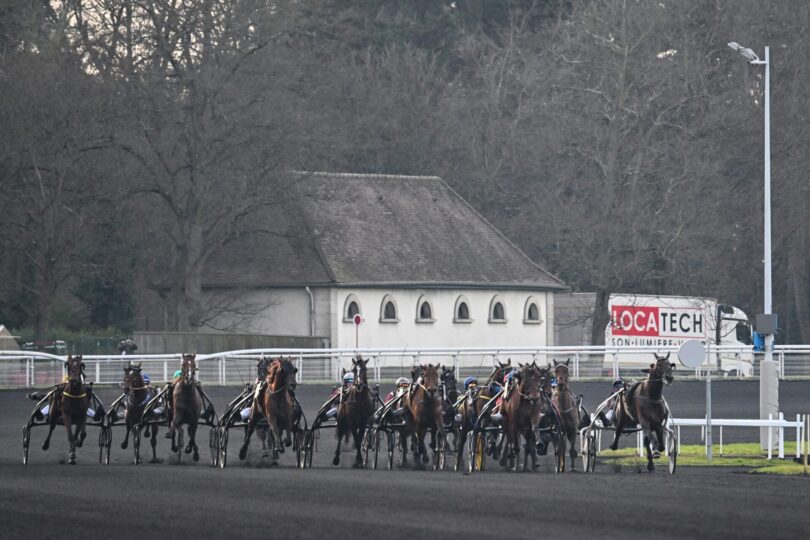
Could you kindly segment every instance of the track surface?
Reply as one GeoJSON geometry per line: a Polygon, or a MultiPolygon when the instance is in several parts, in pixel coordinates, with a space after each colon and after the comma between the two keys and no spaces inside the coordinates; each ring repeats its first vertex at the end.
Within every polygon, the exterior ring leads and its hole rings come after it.
{"type": "MultiPolygon", "coordinates": [[[[313,470],[294,470],[292,453],[282,455],[279,468],[264,466],[255,443],[245,464],[235,459],[240,431],[232,430],[228,469],[220,470],[207,466],[208,429],[199,430],[201,461],[193,464],[187,455],[179,466],[170,458],[160,465],[131,465],[132,449],[120,450],[123,430],[113,430],[113,462],[108,466],[98,465],[97,430],[91,427],[77,466],[63,465],[67,448],[64,428],[56,427],[49,452],[40,451],[46,428],[33,429],[29,465],[21,465],[21,428],[34,406],[21,391],[0,391],[0,529],[4,538],[197,537],[247,537],[261,534],[281,538],[457,538],[531,538],[558,534],[568,538],[693,538],[697,537],[774,538],[803,538],[809,529],[810,479],[757,476],[727,469],[679,468],[674,477],[666,473],[663,461],[654,475],[602,465],[594,474],[552,474],[550,457],[541,458],[542,472],[534,474],[508,473],[493,469],[467,476],[459,473],[405,470],[351,470],[352,449],[346,448],[339,469],[330,465],[335,443],[330,433],[321,438],[313,470]]],[[[757,417],[758,382],[721,382],[713,385],[714,417],[757,417]]],[[[703,417],[705,385],[693,382],[677,382],[664,393],[677,417],[703,417]]],[[[810,382],[781,382],[781,408],[790,418],[799,412],[810,412],[810,382]]],[[[299,386],[298,396],[309,419],[328,394],[328,386],[299,386]]],[[[585,405],[592,409],[609,391],[609,384],[575,383],[574,390],[585,395],[585,405]]],[[[220,411],[240,388],[206,388],[220,411]]],[[[756,440],[756,430],[725,430],[724,440],[756,440]]],[[[116,388],[96,389],[103,402],[109,403],[120,393],[116,388]]],[[[169,442],[159,434],[158,455],[167,458],[169,442]]],[[[685,442],[697,442],[698,432],[684,433],[685,442]]]]}

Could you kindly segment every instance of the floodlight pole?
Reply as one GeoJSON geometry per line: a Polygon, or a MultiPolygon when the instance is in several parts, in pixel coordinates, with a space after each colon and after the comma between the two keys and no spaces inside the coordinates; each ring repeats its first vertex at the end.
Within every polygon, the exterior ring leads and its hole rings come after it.
{"type": "MultiPolygon", "coordinates": [[[[771,206],[771,170],[770,147],[770,78],[769,47],[765,45],[763,61],[752,50],[741,46],[735,42],[730,42],[728,46],[743,56],[751,65],[765,65],[764,104],[764,255],[763,259],[764,269],[764,314],[768,316],[772,315],[772,291],[771,206]]],[[[773,414],[774,419],[778,417],[779,401],[779,394],[778,367],[773,359],[774,335],[771,331],[765,335],[764,350],[764,359],[760,365],[760,419],[767,419],[769,414],[773,414]]],[[[763,450],[768,444],[768,433],[771,428],[762,428],[760,432],[760,443],[763,450]]]]}

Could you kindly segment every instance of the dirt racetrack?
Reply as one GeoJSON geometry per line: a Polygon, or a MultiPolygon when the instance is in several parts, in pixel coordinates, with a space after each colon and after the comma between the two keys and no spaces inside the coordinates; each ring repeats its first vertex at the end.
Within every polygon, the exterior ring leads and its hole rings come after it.
{"type": "MultiPolygon", "coordinates": [[[[196,537],[351,538],[534,538],[558,535],[564,538],[805,538],[810,530],[810,478],[751,475],[742,471],[714,468],[679,468],[673,477],[665,472],[664,462],[654,474],[601,465],[594,474],[572,473],[557,475],[551,472],[551,458],[543,458],[541,473],[510,473],[494,469],[474,474],[405,470],[351,470],[351,449],[344,453],[341,468],[330,465],[335,440],[330,436],[322,437],[312,470],[295,470],[291,453],[282,456],[279,468],[263,466],[255,443],[246,463],[236,461],[239,431],[232,431],[229,466],[224,471],[207,466],[208,429],[200,429],[201,462],[132,465],[132,447],[121,451],[122,430],[113,433],[113,459],[109,467],[98,464],[97,430],[90,428],[76,466],[63,465],[67,447],[63,428],[56,428],[49,452],[39,449],[45,434],[43,427],[33,430],[29,466],[22,465],[21,430],[33,406],[22,391],[0,391],[0,535],[4,538],[134,538],[196,537]]],[[[714,384],[715,417],[756,417],[758,382],[723,382],[714,384]]],[[[703,383],[677,381],[665,394],[676,417],[703,417],[705,389],[703,383]]],[[[810,382],[781,382],[781,409],[790,417],[810,411],[810,382]]],[[[328,393],[328,386],[299,386],[298,397],[310,418],[328,393]]],[[[574,390],[585,395],[586,406],[592,407],[609,391],[609,383],[573,383],[574,390]]],[[[219,410],[240,391],[238,387],[206,388],[219,410]]],[[[726,430],[724,440],[755,440],[755,430],[726,430]]],[[[116,388],[96,389],[106,404],[120,393],[116,388]]],[[[167,458],[169,442],[160,435],[158,455],[167,458]]],[[[697,443],[697,431],[683,437],[697,443]]]]}

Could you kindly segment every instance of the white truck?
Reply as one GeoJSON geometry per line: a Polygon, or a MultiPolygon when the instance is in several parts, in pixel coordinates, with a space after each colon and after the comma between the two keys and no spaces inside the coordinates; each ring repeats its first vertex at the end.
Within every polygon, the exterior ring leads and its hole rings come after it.
{"type": "MultiPolygon", "coordinates": [[[[710,350],[708,362],[723,375],[735,375],[750,376],[753,371],[753,361],[751,325],[746,314],[739,308],[718,303],[716,299],[699,297],[621,294],[612,294],[609,299],[609,321],[605,330],[605,346],[629,349],[640,347],[678,348],[685,340],[698,339],[710,350]]],[[[621,366],[635,366],[644,367],[650,363],[650,354],[619,351],[615,354],[607,353],[605,359],[606,367],[618,361],[621,366]]]]}

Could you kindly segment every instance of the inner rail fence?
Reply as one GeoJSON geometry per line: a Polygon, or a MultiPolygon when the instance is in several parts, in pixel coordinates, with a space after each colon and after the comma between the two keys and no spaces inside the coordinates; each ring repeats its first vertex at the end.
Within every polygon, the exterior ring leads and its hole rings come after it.
{"type": "MultiPolygon", "coordinates": [[[[299,383],[326,383],[339,381],[343,369],[351,369],[351,359],[358,355],[369,360],[369,377],[374,382],[390,381],[401,376],[409,376],[414,365],[430,363],[453,367],[460,382],[468,376],[487,377],[498,362],[551,364],[553,360],[568,363],[572,380],[599,380],[621,376],[628,379],[645,377],[641,370],[654,361],[653,354],[670,354],[670,360],[677,365],[676,376],[683,379],[702,379],[709,373],[716,378],[750,379],[759,377],[759,365],[765,354],[746,348],[713,348],[704,364],[693,370],[681,367],[677,360],[677,349],[648,347],[618,349],[613,347],[583,346],[575,347],[424,348],[294,349],[286,348],[238,350],[197,356],[198,379],[207,384],[223,385],[240,385],[255,380],[255,362],[263,356],[292,358],[298,368],[297,379],[299,383]]],[[[0,351],[0,388],[39,388],[59,383],[63,376],[65,357],[46,353],[23,351],[0,351]]],[[[83,359],[88,380],[98,384],[119,384],[123,379],[123,368],[131,362],[140,363],[153,382],[168,382],[181,363],[181,353],[153,355],[84,355],[83,359]]],[[[779,378],[810,378],[810,345],[775,346],[774,358],[779,362],[779,378]]]]}

